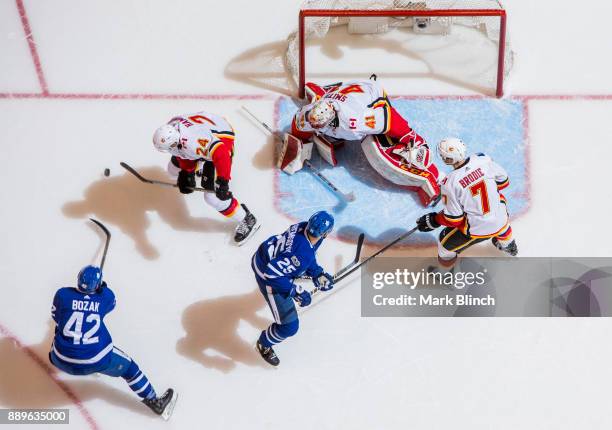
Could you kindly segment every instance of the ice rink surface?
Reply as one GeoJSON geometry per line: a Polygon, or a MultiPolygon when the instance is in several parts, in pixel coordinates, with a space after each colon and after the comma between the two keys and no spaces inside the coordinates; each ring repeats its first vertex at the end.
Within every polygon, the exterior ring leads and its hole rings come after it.
{"type": "MultiPolygon", "coordinates": [[[[270,124],[283,125],[278,108],[292,91],[284,74],[276,69],[287,36],[296,25],[299,2],[285,0],[212,2],[5,0],[0,1],[0,129],[2,133],[0,285],[0,408],[70,408],[70,428],[283,429],[609,429],[608,387],[612,374],[608,319],[447,318],[361,319],[358,279],[303,315],[299,334],[276,348],[282,362],[278,371],[266,367],[252,348],[259,331],[271,322],[271,314],[257,291],[248,262],[258,243],[307,213],[308,193],[323,207],[336,205],[314,177],[304,176],[295,190],[273,168],[273,141],[240,111],[244,104],[270,124]],[[79,268],[96,260],[101,248],[101,237],[86,218],[100,218],[114,233],[104,276],[117,295],[117,308],[106,320],[116,344],[134,357],[159,392],[172,385],[181,394],[172,419],[165,423],[142,406],[120,378],[70,376],[53,371],[46,359],[52,335],[49,310],[55,289],[74,284],[79,268]],[[263,221],[253,240],[239,249],[228,243],[233,226],[204,204],[201,195],[182,196],[175,191],[141,184],[118,167],[124,160],[152,177],[163,178],[167,157],[151,148],[152,131],[175,114],[205,109],[225,115],[238,131],[232,190],[263,221]],[[297,195],[293,204],[276,191],[284,185],[297,195]]],[[[379,49],[332,33],[333,47],[315,43],[308,52],[317,72],[311,78],[324,83],[376,72],[391,96],[410,104],[423,134],[434,141],[442,135],[452,115],[462,116],[461,102],[520,104],[519,143],[493,148],[525,185],[518,193],[513,228],[522,256],[610,256],[612,238],[605,220],[612,208],[607,185],[612,137],[612,46],[608,28],[612,5],[602,1],[586,1],[587,13],[578,15],[569,1],[508,2],[509,28],[516,59],[506,87],[507,98],[497,103],[467,83],[419,69],[413,60],[379,49]],[[441,111],[420,109],[435,99],[441,111]]],[[[322,246],[318,260],[332,272],[352,259],[352,244],[334,235],[322,246]]],[[[410,228],[414,217],[410,210],[399,222],[392,204],[358,206],[381,225],[410,228]]],[[[434,246],[399,247],[389,255],[435,255],[434,246]]],[[[497,255],[489,243],[470,250],[468,255],[497,255]]],[[[461,127],[482,130],[484,118],[476,115],[461,127]]],[[[380,234],[366,221],[359,225],[374,238],[380,234]]],[[[486,135],[484,131],[472,135],[485,145],[486,135]]]]}

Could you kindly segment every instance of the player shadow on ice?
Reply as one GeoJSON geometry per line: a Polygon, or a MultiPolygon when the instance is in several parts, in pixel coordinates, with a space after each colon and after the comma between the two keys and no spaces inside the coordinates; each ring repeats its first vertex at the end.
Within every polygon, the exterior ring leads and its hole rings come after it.
{"type": "Polygon", "coordinates": [[[257,312],[267,306],[258,289],[246,294],[229,296],[196,302],[185,309],[182,315],[182,324],[186,333],[184,337],[178,340],[176,348],[178,353],[208,368],[216,369],[224,373],[232,371],[239,363],[250,366],[267,367],[255,350],[253,345],[257,337],[258,333],[251,339],[246,340],[241,337],[238,332],[240,324],[244,321],[258,331],[265,329],[270,323],[269,319],[258,316],[257,312]]]}
{"type": "MultiPolygon", "coordinates": [[[[340,71],[330,73],[328,65],[322,72],[307,71],[307,80],[322,81],[332,80],[365,79],[372,73],[383,79],[431,79],[457,86],[476,92],[495,95],[494,82],[479,82],[478,77],[487,74],[495,75],[497,64],[497,49],[493,43],[484,46],[479,40],[480,49],[475,49],[469,40],[474,38],[479,30],[463,28],[457,33],[457,37],[442,44],[433,42],[422,36],[414,34],[410,29],[395,29],[389,33],[376,35],[348,35],[345,26],[331,27],[323,39],[313,38],[307,40],[307,53],[310,58],[318,56],[325,60],[333,60],[337,62],[340,71]],[[373,50],[387,53],[392,64],[396,64],[395,57],[406,57],[406,67],[402,70],[426,69],[420,72],[386,71],[381,69],[382,65],[377,61],[373,69],[353,67],[348,72],[341,62],[345,56],[353,57],[352,65],[358,61],[354,58],[362,58],[373,50]],[[482,62],[483,50],[491,51],[493,62],[482,62]],[[411,61],[422,65],[417,67],[409,65],[411,61]]],[[[288,43],[284,40],[265,44],[247,50],[230,60],[224,71],[225,77],[260,88],[291,96],[297,94],[297,83],[287,65],[285,57],[288,43]]]]}
{"type": "Polygon", "coordinates": [[[286,51],[287,45],[285,41],[281,41],[266,44],[247,50],[231,60],[226,66],[224,72],[225,77],[240,82],[252,85],[259,88],[284,94],[288,96],[297,93],[297,87],[288,70],[286,70],[284,56],[286,51]]]}
{"type": "MultiPolygon", "coordinates": [[[[86,218],[92,216],[106,223],[113,225],[132,238],[139,253],[145,258],[150,260],[159,258],[159,252],[146,234],[151,222],[147,212],[156,212],[163,221],[176,230],[198,232],[222,231],[233,232],[234,225],[221,219],[191,217],[185,198],[201,199],[202,207],[206,206],[200,192],[185,196],[181,195],[178,190],[142,183],[126,171],[121,175],[105,177],[89,185],[85,191],[83,199],[65,203],[61,211],[67,216],[73,218],[86,218]]],[[[139,167],[138,170],[144,177],[169,181],[164,170],[158,167],[139,167]]]]}
{"type": "MultiPolygon", "coordinates": [[[[277,140],[271,136],[266,139],[266,143],[256,152],[252,159],[252,166],[259,170],[272,170],[276,168],[276,162],[278,155],[278,150],[279,148],[277,140]]],[[[261,133],[267,133],[264,129],[261,133]]]]}
{"type": "Polygon", "coordinates": [[[48,360],[48,354],[52,342],[55,325],[49,321],[49,327],[42,342],[27,346],[19,344],[9,337],[0,338],[0,403],[3,407],[16,408],[65,408],[74,406],[74,403],[53,380],[57,379],[67,386],[76,396],[80,401],[101,400],[114,406],[126,409],[132,412],[151,417],[150,412],[140,404],[140,400],[130,392],[126,392],[109,386],[105,382],[114,379],[103,375],[98,377],[93,375],[76,377],[64,373],[56,369],[48,360]]]}

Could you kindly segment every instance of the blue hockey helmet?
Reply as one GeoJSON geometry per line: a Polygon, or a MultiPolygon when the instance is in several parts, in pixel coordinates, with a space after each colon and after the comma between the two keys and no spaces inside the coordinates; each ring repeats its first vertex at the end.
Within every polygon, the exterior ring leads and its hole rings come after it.
{"type": "Polygon", "coordinates": [[[307,225],[306,229],[309,234],[314,237],[320,237],[324,238],[332,231],[334,224],[334,219],[332,215],[325,211],[320,211],[313,214],[310,218],[307,225]]]}
{"type": "Polygon", "coordinates": [[[92,265],[88,265],[81,269],[78,275],[78,280],[77,287],[79,291],[90,294],[95,292],[101,284],[102,278],[102,272],[100,268],[92,265]]]}

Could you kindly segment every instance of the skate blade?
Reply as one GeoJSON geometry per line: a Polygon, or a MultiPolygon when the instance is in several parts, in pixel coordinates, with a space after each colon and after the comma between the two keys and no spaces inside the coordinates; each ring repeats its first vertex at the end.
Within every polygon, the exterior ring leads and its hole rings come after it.
{"type": "Polygon", "coordinates": [[[259,229],[261,226],[260,222],[259,224],[258,222],[253,228],[249,234],[243,241],[239,242],[235,242],[236,245],[240,247],[250,240],[259,229]]]}
{"type": "Polygon", "coordinates": [[[170,401],[164,410],[161,416],[166,421],[168,421],[172,414],[176,404],[178,397],[178,393],[175,391],[173,394],[171,401],[170,401]]]}

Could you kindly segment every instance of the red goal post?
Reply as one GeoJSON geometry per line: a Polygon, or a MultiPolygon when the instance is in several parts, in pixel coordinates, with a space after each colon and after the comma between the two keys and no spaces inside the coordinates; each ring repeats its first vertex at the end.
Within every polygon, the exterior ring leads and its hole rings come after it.
{"type": "Polygon", "coordinates": [[[506,72],[506,52],[507,48],[506,35],[507,16],[505,10],[501,7],[486,9],[368,9],[301,9],[299,15],[299,22],[297,34],[298,42],[298,81],[299,97],[304,98],[306,78],[306,42],[307,36],[306,27],[308,18],[342,18],[365,17],[398,17],[402,18],[413,17],[424,17],[428,18],[437,17],[442,18],[465,17],[471,18],[486,17],[499,19],[499,30],[496,87],[496,97],[502,97],[504,93],[504,79],[506,72]]]}

